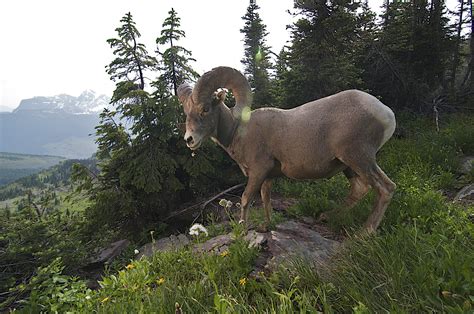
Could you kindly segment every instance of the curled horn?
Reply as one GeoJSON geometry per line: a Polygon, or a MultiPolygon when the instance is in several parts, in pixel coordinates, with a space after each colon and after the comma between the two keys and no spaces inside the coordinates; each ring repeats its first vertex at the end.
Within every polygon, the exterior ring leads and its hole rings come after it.
{"type": "Polygon", "coordinates": [[[218,88],[226,88],[231,89],[236,101],[236,105],[232,109],[233,116],[240,120],[242,112],[245,106],[251,106],[252,98],[251,90],[248,82],[244,75],[237,70],[229,67],[218,67],[202,75],[195,85],[192,95],[194,103],[202,103],[209,99],[218,88]]]}
{"type": "Polygon", "coordinates": [[[193,89],[192,88],[189,84],[185,83],[184,83],[180,85],[177,90],[177,95],[184,108],[185,112],[189,111],[188,110],[188,107],[187,100],[192,93],[193,89]]]}

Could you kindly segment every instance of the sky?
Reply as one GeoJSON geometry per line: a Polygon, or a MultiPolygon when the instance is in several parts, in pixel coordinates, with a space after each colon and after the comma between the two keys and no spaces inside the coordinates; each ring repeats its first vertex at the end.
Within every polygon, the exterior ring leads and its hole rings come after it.
{"type": "MultiPolygon", "coordinates": [[[[150,54],[156,49],[155,39],[159,36],[163,22],[172,6],[181,18],[181,29],[186,32],[186,38],[179,43],[191,51],[197,61],[192,65],[199,74],[218,66],[225,65],[242,70],[241,60],[243,55],[243,36],[240,32],[244,22],[241,18],[246,12],[249,0],[119,0],[89,0],[75,1],[53,0],[17,0],[13,1],[0,1],[0,36],[2,43],[0,49],[0,111],[9,111],[17,107],[22,99],[38,96],[50,96],[64,93],[77,96],[86,89],[91,89],[100,94],[111,95],[115,85],[111,81],[103,68],[113,60],[112,50],[105,41],[116,36],[115,28],[119,27],[121,16],[130,11],[142,36],[139,40],[145,44],[150,54]]],[[[267,43],[277,54],[291,37],[286,27],[291,21],[291,17],[286,11],[293,8],[293,0],[256,0],[260,8],[259,13],[269,32],[267,43]]],[[[372,0],[368,2],[374,10],[380,11],[381,0],[372,0]]]]}

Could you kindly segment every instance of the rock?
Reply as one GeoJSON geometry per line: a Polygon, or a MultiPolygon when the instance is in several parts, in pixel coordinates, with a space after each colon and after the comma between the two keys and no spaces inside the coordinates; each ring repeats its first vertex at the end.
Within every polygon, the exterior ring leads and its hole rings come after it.
{"type": "Polygon", "coordinates": [[[194,246],[193,250],[196,252],[213,252],[217,254],[219,254],[227,250],[228,250],[229,245],[234,241],[234,236],[230,233],[228,234],[220,235],[210,239],[207,241],[203,243],[199,243],[194,246]]]}
{"type": "Polygon", "coordinates": [[[294,221],[287,221],[276,226],[276,230],[271,232],[271,237],[268,241],[268,249],[272,258],[265,267],[272,268],[286,262],[292,257],[296,257],[305,259],[312,264],[321,264],[325,262],[339,245],[339,242],[322,237],[319,233],[311,229],[306,225],[302,223],[294,221]]]}
{"type": "Polygon", "coordinates": [[[264,247],[267,243],[270,236],[270,234],[268,233],[263,233],[257,232],[254,230],[250,230],[244,238],[244,240],[249,242],[249,247],[252,248],[254,247],[260,249],[264,248],[264,247]]]}
{"type": "Polygon", "coordinates": [[[474,199],[474,184],[471,184],[464,187],[458,192],[454,198],[454,202],[473,201],[474,199]]]}
{"type": "Polygon", "coordinates": [[[160,239],[152,243],[146,244],[139,249],[139,253],[137,256],[137,260],[143,256],[148,256],[146,257],[152,256],[155,252],[162,251],[166,251],[175,250],[183,247],[189,244],[190,240],[183,234],[179,234],[178,236],[172,235],[168,237],[160,239]]]}
{"type": "Polygon", "coordinates": [[[459,171],[463,174],[467,174],[471,172],[474,167],[474,156],[467,156],[461,159],[461,163],[459,171]]]}
{"type": "Polygon", "coordinates": [[[316,219],[312,218],[314,217],[309,217],[305,216],[303,217],[301,217],[300,220],[304,223],[309,225],[313,225],[317,223],[316,219]]]}
{"type": "Polygon", "coordinates": [[[99,251],[98,255],[91,260],[90,264],[98,264],[109,263],[116,257],[121,254],[124,249],[130,244],[129,240],[124,239],[115,242],[111,244],[106,248],[99,251]]]}

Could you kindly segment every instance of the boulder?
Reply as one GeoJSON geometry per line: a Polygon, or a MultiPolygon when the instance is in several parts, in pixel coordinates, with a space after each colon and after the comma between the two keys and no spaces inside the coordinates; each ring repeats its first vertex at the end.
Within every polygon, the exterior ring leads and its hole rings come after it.
{"type": "Polygon", "coordinates": [[[471,172],[474,167],[474,156],[466,156],[461,159],[461,162],[459,170],[462,174],[467,174],[471,172]]]}
{"type": "Polygon", "coordinates": [[[190,240],[183,234],[176,235],[172,235],[168,237],[163,238],[151,243],[146,244],[140,248],[137,257],[138,259],[144,256],[148,257],[159,251],[166,251],[175,250],[183,247],[189,244],[190,240]]]}
{"type": "Polygon", "coordinates": [[[268,241],[268,248],[271,258],[267,263],[266,268],[273,268],[286,262],[294,257],[306,260],[311,264],[321,264],[328,260],[331,255],[339,245],[339,242],[325,238],[305,224],[301,222],[291,220],[282,223],[276,226],[276,230],[271,231],[271,236],[268,241]]]}
{"type": "Polygon", "coordinates": [[[99,251],[99,252],[95,257],[91,259],[90,264],[100,264],[109,263],[116,257],[121,254],[126,247],[130,244],[129,240],[124,239],[115,242],[111,244],[107,247],[100,250],[99,251]]]}
{"type": "Polygon", "coordinates": [[[458,192],[454,198],[454,202],[466,202],[474,201],[474,184],[471,184],[464,187],[458,192]]]}

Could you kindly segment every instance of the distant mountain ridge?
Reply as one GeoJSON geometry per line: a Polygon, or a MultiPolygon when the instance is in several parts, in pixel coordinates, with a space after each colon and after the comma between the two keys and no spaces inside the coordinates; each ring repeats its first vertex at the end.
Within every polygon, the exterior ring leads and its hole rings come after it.
{"type": "Polygon", "coordinates": [[[66,94],[62,94],[49,97],[39,96],[22,100],[17,108],[13,110],[13,113],[18,113],[28,111],[40,111],[46,113],[59,113],[82,114],[98,114],[105,108],[109,107],[110,98],[105,95],[101,95],[97,96],[95,92],[91,90],[86,90],[77,97],[71,96],[66,94]]]}
{"type": "Polygon", "coordinates": [[[96,152],[97,147],[95,143],[95,127],[99,122],[99,113],[105,108],[109,107],[109,97],[97,94],[90,90],[86,90],[77,97],[64,94],[48,97],[36,97],[22,100],[17,108],[12,112],[0,112],[0,151],[13,153],[47,155],[61,156],[68,158],[87,158],[96,152]]]}

